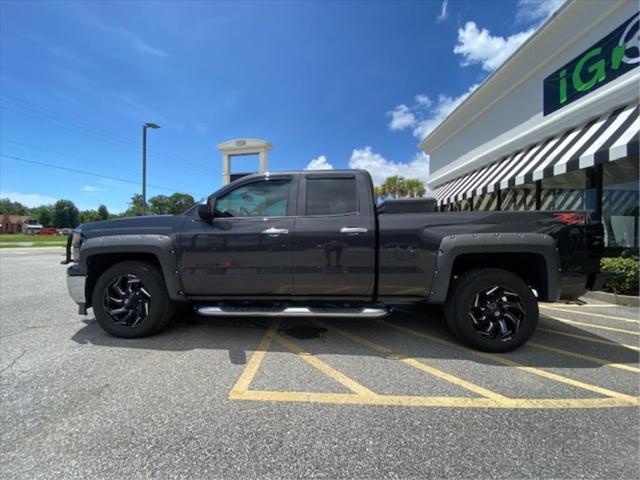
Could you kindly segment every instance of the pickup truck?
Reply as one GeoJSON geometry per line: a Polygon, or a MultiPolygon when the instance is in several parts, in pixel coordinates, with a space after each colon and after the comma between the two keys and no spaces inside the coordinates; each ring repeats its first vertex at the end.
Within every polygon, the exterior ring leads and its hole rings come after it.
{"type": "Polygon", "coordinates": [[[253,174],[234,181],[182,215],[137,217],[85,224],[76,229],[69,244],[68,291],[83,315],[92,306],[97,321],[110,335],[131,338],[154,334],[169,323],[178,304],[191,304],[198,314],[208,316],[351,317],[375,318],[387,315],[395,303],[420,302],[443,306],[447,325],[456,336],[474,348],[494,352],[514,350],[532,336],[538,321],[538,301],[554,302],[561,298],[574,299],[603,282],[598,266],[603,250],[603,227],[587,212],[519,211],[421,212],[420,201],[397,201],[376,206],[371,177],[366,171],[354,170],[253,174]]]}

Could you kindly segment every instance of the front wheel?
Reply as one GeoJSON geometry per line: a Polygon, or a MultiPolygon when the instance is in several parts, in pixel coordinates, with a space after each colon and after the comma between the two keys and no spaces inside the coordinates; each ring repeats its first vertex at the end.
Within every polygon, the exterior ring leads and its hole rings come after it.
{"type": "Polygon", "coordinates": [[[508,271],[496,269],[478,269],[464,273],[456,282],[448,296],[445,306],[445,315],[447,324],[454,334],[470,346],[483,351],[494,352],[505,352],[513,350],[525,343],[533,334],[537,326],[539,313],[537,301],[531,290],[521,277],[508,271]]]}
{"type": "Polygon", "coordinates": [[[162,274],[154,265],[145,262],[127,261],[113,265],[109,268],[98,278],[92,294],[92,304],[97,321],[105,331],[116,337],[129,338],[137,338],[147,336],[157,332],[169,323],[176,308],[169,298],[162,274]]]}

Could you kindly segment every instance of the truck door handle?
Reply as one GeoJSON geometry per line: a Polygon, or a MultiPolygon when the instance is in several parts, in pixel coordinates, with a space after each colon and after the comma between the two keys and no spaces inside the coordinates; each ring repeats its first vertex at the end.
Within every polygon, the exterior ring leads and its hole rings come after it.
{"type": "Polygon", "coordinates": [[[262,233],[271,237],[276,237],[280,235],[286,234],[290,233],[288,229],[283,229],[271,227],[271,228],[262,231],[262,233]]]}
{"type": "Polygon", "coordinates": [[[350,235],[358,235],[361,233],[367,233],[369,229],[362,227],[344,227],[340,229],[340,233],[350,235]]]}

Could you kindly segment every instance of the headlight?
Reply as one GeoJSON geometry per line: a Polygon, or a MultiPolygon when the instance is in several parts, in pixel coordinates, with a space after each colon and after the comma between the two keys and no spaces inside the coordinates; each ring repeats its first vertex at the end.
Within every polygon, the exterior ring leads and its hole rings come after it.
{"type": "Polygon", "coordinates": [[[71,242],[71,258],[74,262],[78,262],[80,259],[80,248],[82,241],[82,235],[81,230],[77,228],[73,232],[71,242]]]}

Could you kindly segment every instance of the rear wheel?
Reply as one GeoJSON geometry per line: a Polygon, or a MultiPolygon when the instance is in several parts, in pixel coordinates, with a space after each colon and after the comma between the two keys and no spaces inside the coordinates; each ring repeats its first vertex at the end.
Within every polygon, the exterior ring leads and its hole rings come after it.
{"type": "Polygon", "coordinates": [[[175,312],[175,307],[168,296],[163,277],[158,268],[151,264],[144,262],[128,261],[114,265],[106,270],[98,279],[92,294],[92,304],[96,318],[101,327],[113,336],[127,338],[135,338],[147,336],[157,332],[168,324],[175,312]]]}
{"type": "Polygon", "coordinates": [[[464,273],[456,282],[449,295],[445,307],[445,315],[447,324],[454,334],[471,346],[480,350],[491,352],[506,352],[516,349],[527,341],[536,329],[539,315],[537,301],[531,290],[522,278],[508,271],[496,269],[479,269],[464,273]]]}

